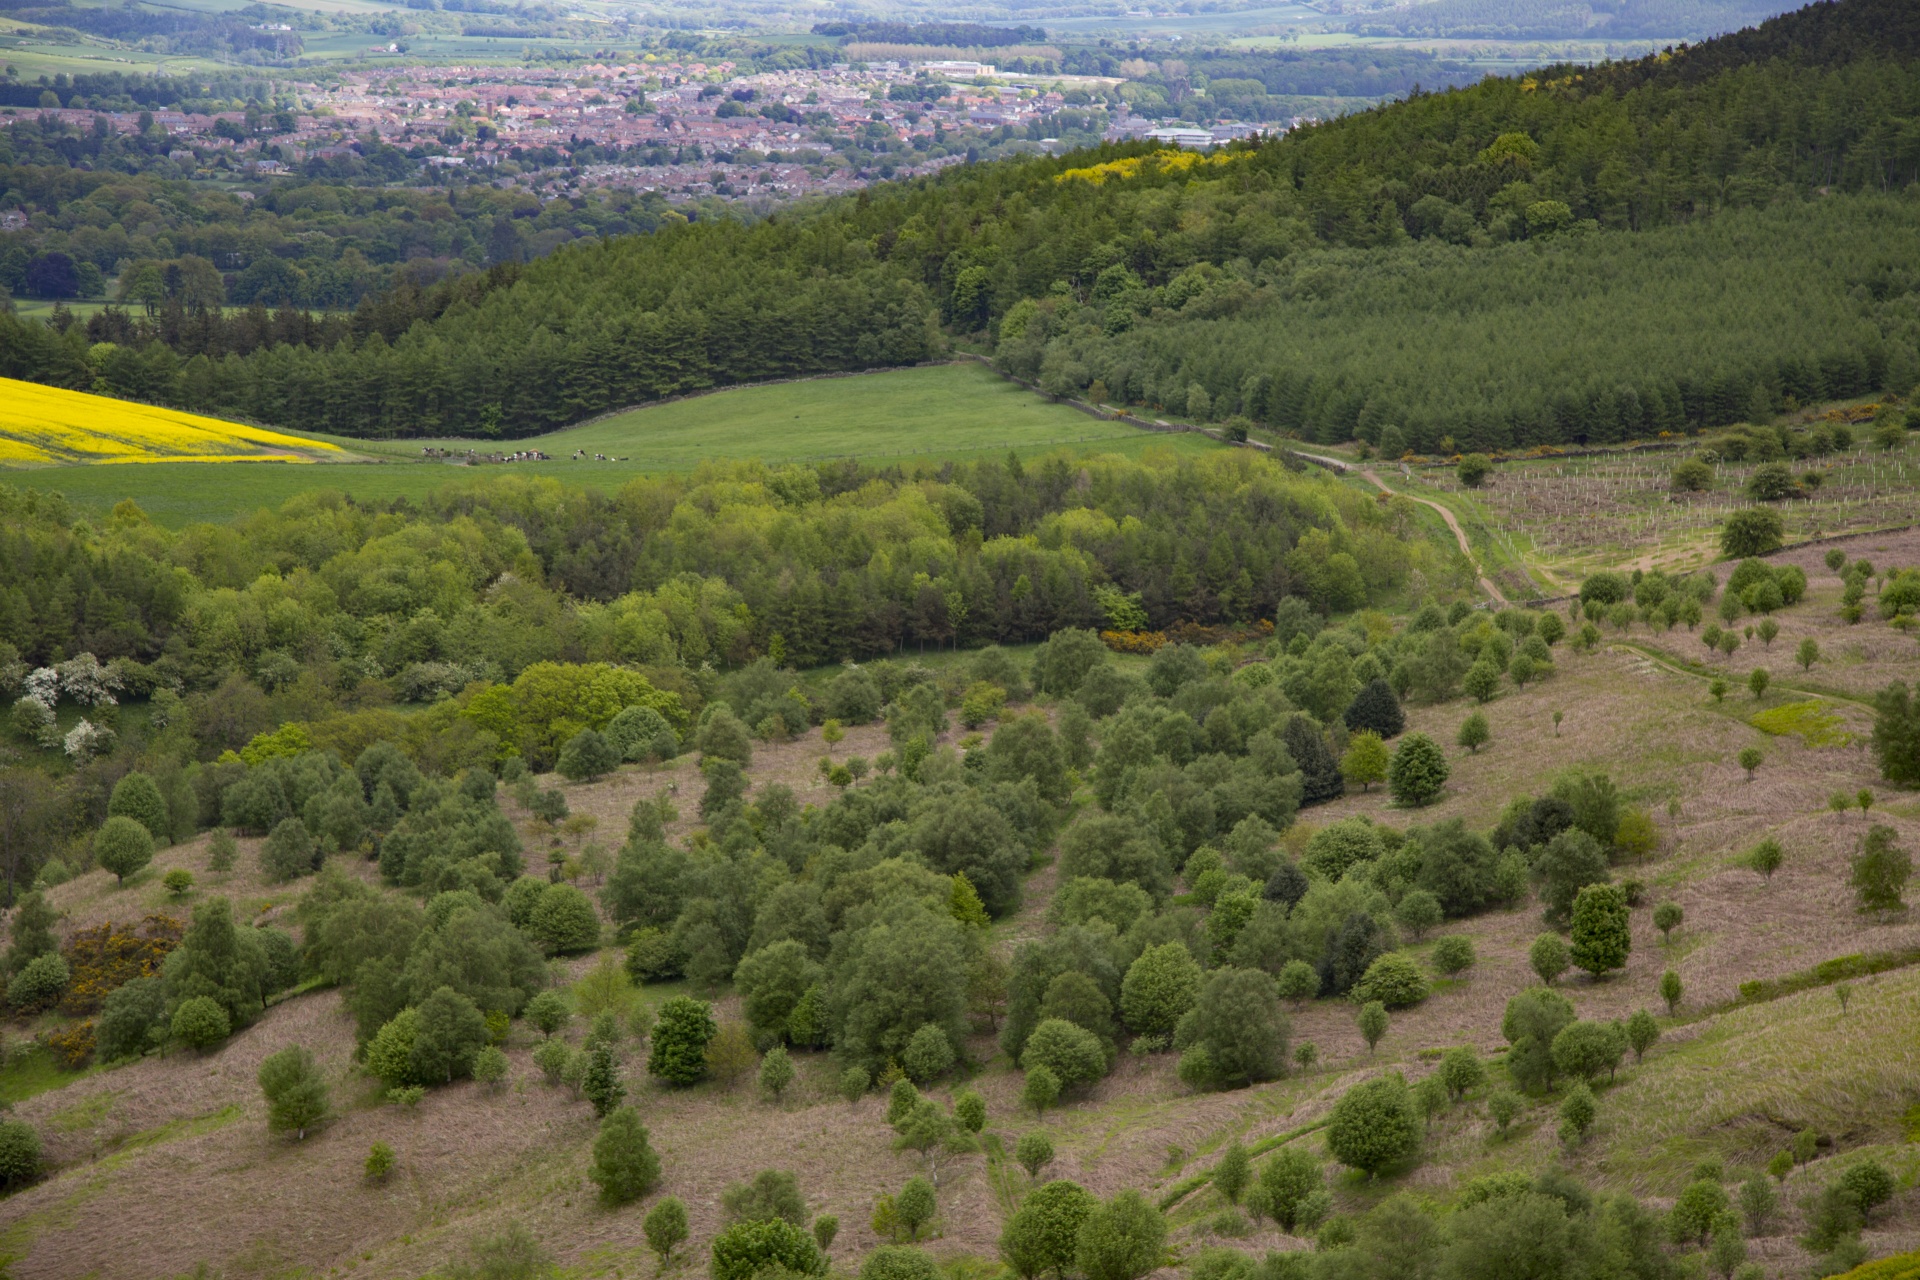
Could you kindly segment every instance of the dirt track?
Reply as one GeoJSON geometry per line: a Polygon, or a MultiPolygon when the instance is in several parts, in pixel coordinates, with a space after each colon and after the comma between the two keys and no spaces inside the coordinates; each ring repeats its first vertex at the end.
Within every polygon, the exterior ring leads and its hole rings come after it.
{"type": "MultiPolygon", "coordinates": [[[[1486,575],[1473,555],[1468,538],[1452,511],[1439,502],[1409,494],[1400,494],[1438,512],[1454,535],[1462,553],[1474,567],[1480,586],[1498,606],[1506,606],[1511,602],[1492,580],[1486,575]]],[[[1316,461],[1342,472],[1356,471],[1361,477],[1387,494],[1396,494],[1371,468],[1358,468],[1338,458],[1293,450],[1301,457],[1316,461]]]]}

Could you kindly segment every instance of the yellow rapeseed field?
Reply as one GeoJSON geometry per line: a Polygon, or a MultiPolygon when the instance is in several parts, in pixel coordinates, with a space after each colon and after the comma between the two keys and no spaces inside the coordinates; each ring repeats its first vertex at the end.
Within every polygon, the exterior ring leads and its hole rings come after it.
{"type": "Polygon", "coordinates": [[[139,404],[29,382],[0,378],[0,468],[75,463],[311,461],[344,456],[335,445],[175,410],[139,404]]]}

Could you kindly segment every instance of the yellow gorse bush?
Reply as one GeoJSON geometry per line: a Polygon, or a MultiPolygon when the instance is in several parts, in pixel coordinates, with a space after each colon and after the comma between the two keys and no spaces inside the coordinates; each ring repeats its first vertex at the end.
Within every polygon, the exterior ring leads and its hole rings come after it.
{"type": "Polygon", "coordinates": [[[1246,151],[1206,153],[1178,150],[1159,150],[1147,156],[1131,157],[1087,167],[1070,169],[1056,176],[1056,183],[1079,179],[1099,186],[1110,178],[1123,180],[1137,177],[1144,167],[1151,164],[1164,173],[1182,173],[1204,167],[1227,165],[1252,153],[1246,151]]]}
{"type": "Polygon", "coordinates": [[[342,453],[336,446],[265,429],[23,381],[0,379],[0,467],[71,463],[203,462],[252,461],[309,462],[342,453]]]}

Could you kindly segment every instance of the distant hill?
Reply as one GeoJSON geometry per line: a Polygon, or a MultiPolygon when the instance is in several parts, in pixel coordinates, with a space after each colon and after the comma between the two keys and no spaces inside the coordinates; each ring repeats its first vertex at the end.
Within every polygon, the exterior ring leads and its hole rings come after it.
{"type": "Polygon", "coordinates": [[[1745,27],[1791,9],[1783,0],[1435,0],[1382,14],[1369,14],[1350,23],[1350,29],[1362,35],[1393,37],[1534,40],[1590,39],[1603,40],[1665,39],[1696,40],[1745,27]]]}

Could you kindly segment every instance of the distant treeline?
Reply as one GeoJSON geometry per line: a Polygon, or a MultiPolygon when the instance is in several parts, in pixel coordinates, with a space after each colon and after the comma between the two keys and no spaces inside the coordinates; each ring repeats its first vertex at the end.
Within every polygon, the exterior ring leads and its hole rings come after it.
{"type": "MultiPolygon", "coordinates": [[[[256,73],[244,76],[230,74],[201,78],[103,72],[42,76],[30,81],[13,78],[0,79],[0,107],[42,107],[44,94],[51,92],[64,107],[79,99],[79,105],[102,110],[207,110],[228,100],[266,100],[274,87],[256,73]]],[[[86,13],[100,13],[106,10],[79,10],[86,13]]]]}
{"type": "Polygon", "coordinates": [[[1043,28],[1028,26],[1003,27],[969,23],[924,23],[829,21],[812,26],[812,34],[839,37],[843,43],[858,42],[986,48],[1013,46],[1045,42],[1047,36],[1043,28]]]}
{"type": "Polygon", "coordinates": [[[1700,39],[1762,21],[1793,7],[1784,0],[1545,0],[1434,0],[1407,8],[1358,18],[1348,25],[1357,34],[1388,37],[1553,40],[1700,39]]]}

